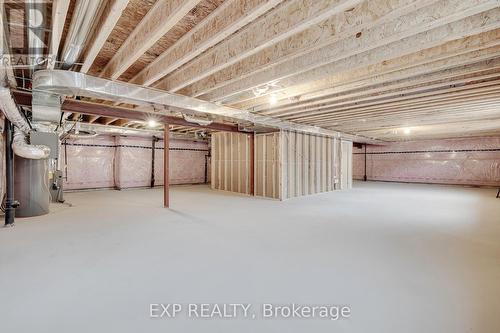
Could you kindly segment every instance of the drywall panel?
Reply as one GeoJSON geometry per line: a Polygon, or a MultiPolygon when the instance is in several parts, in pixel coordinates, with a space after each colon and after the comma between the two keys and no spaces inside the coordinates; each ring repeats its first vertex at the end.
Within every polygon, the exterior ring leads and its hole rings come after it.
{"type": "Polygon", "coordinates": [[[211,139],[211,183],[212,189],[248,194],[251,194],[251,188],[250,184],[251,172],[250,168],[251,162],[251,149],[250,145],[251,135],[239,133],[219,132],[221,133],[213,133],[211,139]]]}
{"type": "MultiPolygon", "coordinates": [[[[425,183],[487,186],[500,186],[500,137],[485,137],[478,138],[434,140],[414,141],[387,144],[382,146],[367,145],[366,164],[367,180],[425,183]]],[[[364,148],[354,150],[354,179],[363,179],[365,172],[365,157],[364,148]]]]}
{"type": "MultiPolygon", "coordinates": [[[[341,158],[336,156],[341,150],[336,145],[340,145],[340,141],[334,138],[287,131],[281,131],[281,138],[282,192],[282,199],[284,199],[335,190],[340,172],[338,162],[341,158]]],[[[349,177],[349,172],[345,177],[349,177]]]]}
{"type": "Polygon", "coordinates": [[[281,144],[280,139],[281,135],[278,131],[273,133],[259,134],[255,134],[255,195],[258,196],[276,199],[281,199],[281,171],[280,160],[281,144]]]}

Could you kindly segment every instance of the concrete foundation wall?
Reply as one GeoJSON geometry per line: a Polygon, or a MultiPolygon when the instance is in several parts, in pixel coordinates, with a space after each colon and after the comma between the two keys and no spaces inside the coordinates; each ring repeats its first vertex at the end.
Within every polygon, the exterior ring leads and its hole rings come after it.
{"type": "MultiPolygon", "coordinates": [[[[67,151],[67,162],[66,166],[67,178],[64,185],[66,189],[117,188],[145,187],[150,186],[152,165],[152,140],[147,138],[102,136],[95,137],[97,138],[69,140],[61,148],[61,165],[64,169],[65,161],[65,151],[67,151]]],[[[208,143],[186,140],[170,139],[170,184],[196,184],[205,182],[205,156],[209,154],[208,143]]],[[[163,185],[163,141],[156,142],[155,155],[155,185],[163,185]]]]}
{"type": "MultiPolygon", "coordinates": [[[[367,145],[366,172],[368,180],[425,183],[494,186],[500,186],[500,137],[489,137],[485,138],[450,139],[442,140],[432,140],[396,143],[380,146],[367,145]]],[[[364,148],[355,148],[353,153],[354,179],[363,179],[365,159],[364,148]]]]}

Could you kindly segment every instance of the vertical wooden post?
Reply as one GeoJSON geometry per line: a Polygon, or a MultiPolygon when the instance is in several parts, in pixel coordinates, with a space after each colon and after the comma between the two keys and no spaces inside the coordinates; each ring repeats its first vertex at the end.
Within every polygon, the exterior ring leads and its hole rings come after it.
{"type": "Polygon", "coordinates": [[[255,195],[254,186],[254,181],[255,176],[254,175],[255,168],[254,166],[255,162],[255,158],[254,139],[255,137],[253,133],[249,135],[249,160],[250,158],[249,165],[249,179],[250,193],[251,195],[255,195]]]}
{"type": "Polygon", "coordinates": [[[164,207],[168,208],[169,206],[169,125],[165,123],[164,128],[164,207]]]}

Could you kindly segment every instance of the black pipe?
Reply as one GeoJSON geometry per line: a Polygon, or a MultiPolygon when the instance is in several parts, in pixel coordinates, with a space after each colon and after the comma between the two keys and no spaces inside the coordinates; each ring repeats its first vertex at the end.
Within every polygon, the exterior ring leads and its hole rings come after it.
{"type": "Polygon", "coordinates": [[[157,137],[153,136],[152,143],[152,161],[151,176],[151,180],[150,187],[153,188],[155,184],[155,155],[156,143],[159,139],[157,137]]]}
{"type": "Polygon", "coordinates": [[[204,182],[205,184],[208,183],[208,158],[211,156],[209,155],[205,155],[205,159],[204,174],[204,182]]]}
{"type": "Polygon", "coordinates": [[[6,192],[5,215],[5,226],[13,226],[15,221],[15,209],[18,205],[14,198],[14,162],[12,146],[13,134],[13,129],[11,124],[9,120],[5,119],[6,138],[5,147],[6,176],[6,192]]]}
{"type": "Polygon", "coordinates": [[[366,181],[367,181],[367,146],[368,145],[364,144],[364,175],[363,180],[366,181]]]}

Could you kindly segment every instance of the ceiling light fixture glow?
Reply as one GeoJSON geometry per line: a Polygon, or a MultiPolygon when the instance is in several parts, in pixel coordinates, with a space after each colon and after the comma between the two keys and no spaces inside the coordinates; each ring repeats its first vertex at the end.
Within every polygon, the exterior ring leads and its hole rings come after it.
{"type": "Polygon", "coordinates": [[[147,126],[151,128],[157,127],[158,126],[158,122],[157,121],[153,119],[149,119],[147,122],[147,126]]]}
{"type": "Polygon", "coordinates": [[[270,95],[270,97],[269,101],[270,105],[276,105],[278,101],[277,98],[277,96],[273,94],[274,95],[270,95]]]}

